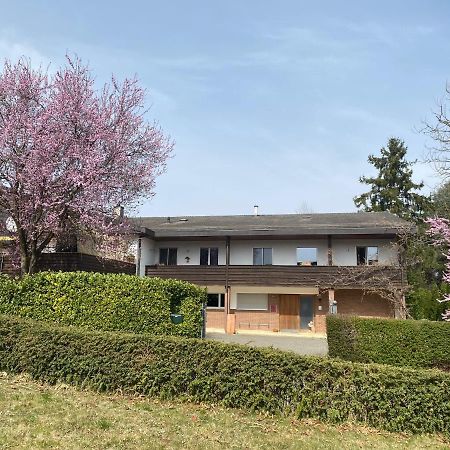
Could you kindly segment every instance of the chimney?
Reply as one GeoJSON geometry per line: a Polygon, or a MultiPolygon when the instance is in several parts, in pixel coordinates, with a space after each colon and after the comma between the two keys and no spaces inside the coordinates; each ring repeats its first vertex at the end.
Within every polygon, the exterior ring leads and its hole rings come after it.
{"type": "Polygon", "coordinates": [[[254,205],[254,216],[258,216],[259,215],[258,210],[259,206],[258,205],[254,205]]]}
{"type": "Polygon", "coordinates": [[[113,211],[114,217],[121,219],[125,218],[124,217],[124,207],[120,205],[119,205],[115,207],[113,211]]]}

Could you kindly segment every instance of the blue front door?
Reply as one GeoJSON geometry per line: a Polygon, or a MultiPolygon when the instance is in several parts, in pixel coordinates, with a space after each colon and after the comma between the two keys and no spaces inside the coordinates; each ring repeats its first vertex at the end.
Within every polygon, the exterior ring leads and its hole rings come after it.
{"type": "Polygon", "coordinates": [[[313,298],[311,297],[302,297],[304,296],[300,297],[300,329],[310,329],[309,324],[313,319],[313,298]]]}

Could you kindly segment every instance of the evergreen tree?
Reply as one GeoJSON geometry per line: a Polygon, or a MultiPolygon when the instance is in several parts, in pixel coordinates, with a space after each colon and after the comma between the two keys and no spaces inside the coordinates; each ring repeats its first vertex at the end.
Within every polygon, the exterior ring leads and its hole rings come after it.
{"type": "Polygon", "coordinates": [[[408,220],[416,220],[422,217],[425,211],[428,210],[430,202],[429,197],[424,196],[417,192],[424,187],[423,183],[414,183],[412,180],[412,171],[411,166],[415,163],[406,161],[405,156],[407,152],[407,148],[402,140],[395,138],[390,138],[387,147],[381,148],[381,156],[369,155],[368,160],[378,171],[377,177],[360,177],[359,181],[370,186],[370,191],[354,198],[355,205],[365,211],[389,211],[394,214],[408,220]]]}
{"type": "Polygon", "coordinates": [[[447,181],[435,190],[435,191],[432,195],[432,207],[430,212],[427,216],[436,216],[450,220],[450,182],[447,181]]]}

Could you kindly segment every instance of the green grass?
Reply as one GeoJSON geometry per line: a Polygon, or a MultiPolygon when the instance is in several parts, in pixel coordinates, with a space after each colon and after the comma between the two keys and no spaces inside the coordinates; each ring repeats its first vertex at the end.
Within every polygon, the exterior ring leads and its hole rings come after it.
{"type": "Polygon", "coordinates": [[[182,449],[256,448],[265,449],[327,449],[406,448],[427,449],[450,448],[450,442],[439,436],[416,436],[388,433],[354,425],[336,426],[325,425],[316,421],[299,421],[215,407],[128,397],[97,394],[89,391],[83,391],[64,385],[50,386],[37,383],[24,376],[12,376],[2,373],[0,377],[0,449],[26,449],[55,448],[68,450],[73,449],[143,449],[147,448],[182,449]]]}

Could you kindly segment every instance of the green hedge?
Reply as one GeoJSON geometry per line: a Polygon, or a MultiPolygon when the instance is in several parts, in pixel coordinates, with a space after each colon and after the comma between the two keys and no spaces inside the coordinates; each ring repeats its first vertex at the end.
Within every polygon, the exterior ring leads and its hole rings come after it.
{"type": "Polygon", "coordinates": [[[202,325],[202,303],[206,301],[206,291],[189,283],[176,280],[165,280],[157,278],[146,278],[122,274],[105,274],[86,272],[42,272],[19,280],[4,276],[0,276],[0,314],[10,314],[67,325],[82,326],[93,330],[111,331],[145,332],[157,335],[166,334],[199,337],[202,325]],[[177,325],[171,324],[170,313],[180,313],[184,315],[184,323],[177,325]]]}
{"type": "Polygon", "coordinates": [[[450,370],[450,323],[420,320],[371,319],[355,317],[333,316],[327,316],[327,332],[329,355],[351,361],[388,364],[402,366],[430,368],[434,367],[446,370],[450,370]]]}
{"type": "Polygon", "coordinates": [[[16,373],[28,372],[36,379],[51,383],[62,382],[102,391],[153,396],[168,399],[179,399],[293,416],[299,418],[315,418],[334,423],[353,421],[392,431],[404,431],[420,433],[450,432],[450,375],[434,370],[418,370],[379,365],[366,365],[316,357],[305,357],[292,353],[195,339],[103,332],[94,332],[79,328],[66,328],[11,316],[0,316],[0,370],[16,373]]]}

